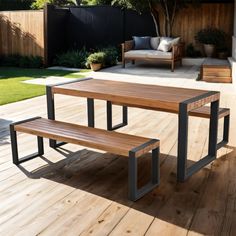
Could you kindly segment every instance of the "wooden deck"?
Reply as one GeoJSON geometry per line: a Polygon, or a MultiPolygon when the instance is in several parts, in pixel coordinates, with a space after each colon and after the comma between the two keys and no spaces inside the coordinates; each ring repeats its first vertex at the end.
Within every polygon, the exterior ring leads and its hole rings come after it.
{"type": "MultiPolygon", "coordinates": [[[[230,140],[229,145],[218,152],[218,159],[211,165],[196,174],[185,183],[181,184],[176,183],[177,118],[175,114],[164,113],[131,108],[129,112],[129,125],[119,131],[155,138],[161,138],[161,182],[160,186],[140,200],[134,203],[127,199],[127,159],[119,156],[70,144],[65,145],[56,151],[49,148],[46,141],[44,156],[27,162],[18,168],[12,164],[8,132],[7,127],[10,122],[34,116],[46,117],[46,100],[44,96],[0,107],[0,230],[0,235],[102,235],[155,235],[236,235],[236,110],[236,93],[227,92],[227,87],[223,87],[221,106],[231,108],[231,117],[230,140]]],[[[189,149],[190,163],[199,160],[207,151],[208,119],[190,117],[189,149]]],[[[56,95],[57,119],[86,124],[86,99],[56,95]]],[[[33,151],[36,146],[36,139],[22,133],[19,139],[20,151],[22,155],[33,151]]],[[[96,127],[105,128],[105,102],[96,101],[96,127]]],[[[144,157],[140,166],[140,182],[146,177],[150,161],[144,157]]],[[[114,116],[119,123],[120,110],[118,106],[114,112],[114,116]]]]}

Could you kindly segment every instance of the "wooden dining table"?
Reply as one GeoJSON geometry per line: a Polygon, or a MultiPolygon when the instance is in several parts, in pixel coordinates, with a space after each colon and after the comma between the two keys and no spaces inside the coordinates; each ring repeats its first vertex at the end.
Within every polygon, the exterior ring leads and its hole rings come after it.
{"type": "MultiPolygon", "coordinates": [[[[123,112],[127,113],[127,107],[132,107],[174,113],[178,113],[178,141],[177,164],[177,179],[179,182],[183,182],[189,177],[202,168],[211,162],[216,159],[217,151],[218,115],[219,109],[220,92],[182,88],[155,85],[132,83],[97,79],[87,78],[81,80],[53,86],[47,86],[47,94],[48,116],[49,119],[55,119],[54,94],[60,94],[87,98],[88,114],[88,126],[94,127],[95,123],[94,119],[95,115],[94,104],[94,99],[104,100],[108,102],[108,104],[114,104],[123,106],[123,112]],[[209,135],[208,154],[190,166],[187,166],[188,134],[189,113],[205,105],[210,103],[210,118],[209,135]]],[[[51,139],[50,146],[55,148],[57,145],[55,141],[51,139]]],[[[126,113],[123,117],[123,123],[128,123],[125,119],[126,113]]]]}

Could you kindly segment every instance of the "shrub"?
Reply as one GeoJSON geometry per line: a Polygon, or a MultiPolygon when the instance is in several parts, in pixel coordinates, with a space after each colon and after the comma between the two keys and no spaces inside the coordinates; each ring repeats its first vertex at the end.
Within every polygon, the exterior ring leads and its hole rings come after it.
{"type": "Polygon", "coordinates": [[[219,45],[223,43],[225,40],[226,36],[225,32],[216,28],[205,28],[207,29],[203,29],[198,32],[195,37],[195,40],[200,43],[205,44],[219,45]]]}
{"type": "Polygon", "coordinates": [[[105,53],[103,52],[98,52],[90,54],[88,58],[87,59],[87,64],[100,64],[100,63],[104,65],[105,61],[105,53]]]}
{"type": "Polygon", "coordinates": [[[118,52],[117,48],[113,47],[106,47],[108,48],[104,48],[100,50],[105,53],[104,64],[106,66],[113,66],[117,64],[118,60],[118,52]]]}
{"type": "Polygon", "coordinates": [[[0,59],[0,66],[9,66],[16,67],[33,68],[41,68],[43,65],[43,61],[42,57],[38,56],[23,56],[19,55],[15,54],[17,55],[12,55],[2,56],[0,59]]]}
{"type": "Polygon", "coordinates": [[[1,56],[0,65],[3,66],[7,66],[18,67],[19,65],[19,61],[21,57],[21,56],[16,54],[14,55],[5,55],[1,56]]]}
{"type": "Polygon", "coordinates": [[[56,56],[56,57],[54,61],[54,64],[60,66],[70,67],[75,68],[85,68],[86,66],[86,61],[89,54],[85,49],[84,47],[82,50],[78,51],[69,51],[65,53],[56,56]]]}
{"type": "Polygon", "coordinates": [[[54,5],[63,7],[64,6],[76,6],[75,1],[71,0],[34,0],[34,1],[31,6],[31,8],[36,10],[39,9],[43,9],[45,5],[45,4],[50,3],[48,4],[52,4],[54,5]]]}
{"type": "Polygon", "coordinates": [[[29,67],[34,68],[39,68],[43,67],[43,61],[42,57],[38,56],[30,56],[29,59],[30,62],[29,67]]]}
{"type": "Polygon", "coordinates": [[[194,44],[189,44],[186,49],[186,56],[189,57],[195,58],[200,57],[202,56],[200,51],[195,49],[193,45],[194,44]]]}
{"type": "Polygon", "coordinates": [[[0,9],[1,11],[12,10],[29,10],[31,5],[33,1],[34,0],[0,0],[0,9]]]}

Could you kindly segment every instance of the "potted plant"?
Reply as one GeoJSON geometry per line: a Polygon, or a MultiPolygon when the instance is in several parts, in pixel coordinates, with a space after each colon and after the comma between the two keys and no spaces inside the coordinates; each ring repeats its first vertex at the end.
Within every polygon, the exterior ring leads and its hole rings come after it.
{"type": "Polygon", "coordinates": [[[224,43],[225,41],[225,33],[221,30],[214,28],[208,28],[200,30],[197,34],[196,33],[195,40],[199,43],[200,43],[204,45],[204,50],[207,57],[212,57],[213,54],[216,46],[224,43]]]}
{"type": "Polygon", "coordinates": [[[97,53],[90,54],[90,55],[87,59],[87,64],[91,66],[90,67],[93,71],[97,71],[101,69],[104,63],[105,55],[105,53],[103,52],[95,52],[97,53]]]}

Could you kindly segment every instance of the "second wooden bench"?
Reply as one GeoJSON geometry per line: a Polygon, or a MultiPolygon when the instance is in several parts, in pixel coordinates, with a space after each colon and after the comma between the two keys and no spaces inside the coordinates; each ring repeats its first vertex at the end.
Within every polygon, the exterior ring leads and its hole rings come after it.
{"type": "Polygon", "coordinates": [[[160,143],[159,140],[146,138],[137,136],[114,132],[93,128],[57,121],[50,120],[39,117],[34,118],[10,124],[10,131],[13,161],[14,164],[18,165],[23,162],[44,154],[43,138],[51,139],[68,143],[76,144],[109,152],[128,157],[129,198],[134,201],[140,198],[155,187],[159,185],[159,147],[160,143]],[[23,158],[19,158],[17,140],[17,132],[21,132],[37,136],[38,144],[38,152],[23,158]],[[146,185],[139,189],[137,183],[138,182],[137,159],[152,150],[152,156],[151,179],[146,185]]]}
{"type": "MultiPolygon", "coordinates": [[[[127,106],[124,105],[126,104],[113,103],[109,101],[107,103],[107,129],[111,131],[118,129],[127,125],[128,123],[128,113],[127,106]],[[113,126],[112,121],[112,105],[118,105],[123,106],[123,122],[120,124],[113,126]]],[[[223,132],[223,136],[222,140],[217,143],[217,149],[218,149],[227,144],[229,139],[229,135],[230,117],[230,109],[228,108],[219,108],[219,119],[223,119],[224,117],[223,132]]],[[[203,118],[210,119],[210,114],[211,108],[207,106],[204,106],[189,112],[190,117],[191,116],[203,118]]],[[[154,110],[157,111],[161,111],[165,112],[174,113],[174,112],[167,111],[158,109],[154,110]]],[[[136,107],[145,109],[145,107],[138,106],[136,107]]]]}

